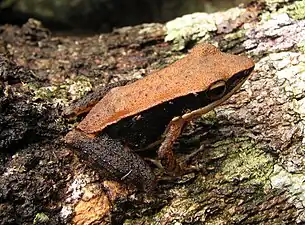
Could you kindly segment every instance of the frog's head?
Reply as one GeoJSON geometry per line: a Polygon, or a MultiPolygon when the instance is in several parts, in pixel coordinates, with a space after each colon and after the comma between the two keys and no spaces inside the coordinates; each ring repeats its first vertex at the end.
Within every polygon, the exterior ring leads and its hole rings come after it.
{"type": "Polygon", "coordinates": [[[206,75],[204,86],[208,86],[206,90],[206,93],[210,100],[217,100],[222,98],[227,99],[237,90],[241,87],[243,83],[247,80],[254,68],[254,61],[246,56],[234,55],[221,52],[212,45],[208,45],[209,49],[209,55],[206,56],[205,59],[210,61],[209,67],[207,68],[208,72],[205,73],[205,77],[206,75]]]}
{"type": "Polygon", "coordinates": [[[196,85],[192,85],[194,92],[198,98],[202,100],[199,108],[192,107],[193,112],[188,113],[183,116],[184,119],[190,120],[198,115],[201,115],[208,112],[222,103],[232,96],[242,85],[248,78],[254,68],[254,64],[253,60],[245,56],[236,55],[220,52],[217,48],[212,45],[203,45],[197,47],[193,52],[195,60],[197,60],[194,64],[199,66],[194,66],[197,75],[196,77],[199,82],[192,82],[196,85]]]}
{"type": "Polygon", "coordinates": [[[227,99],[229,97],[242,86],[242,84],[246,81],[253,70],[254,69],[254,65],[250,59],[249,60],[250,62],[246,65],[241,66],[238,68],[235,67],[236,71],[232,73],[226,73],[226,77],[223,78],[225,79],[220,79],[212,83],[211,83],[206,92],[207,96],[212,100],[216,100],[218,99],[225,98],[227,99]]]}

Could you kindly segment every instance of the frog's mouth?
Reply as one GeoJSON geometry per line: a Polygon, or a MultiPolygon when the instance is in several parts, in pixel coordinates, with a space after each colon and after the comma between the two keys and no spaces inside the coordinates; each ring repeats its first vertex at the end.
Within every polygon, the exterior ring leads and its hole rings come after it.
{"type": "Polygon", "coordinates": [[[233,95],[243,84],[248,78],[252,71],[253,71],[254,67],[251,68],[240,72],[236,74],[230,79],[226,82],[225,83],[224,90],[221,94],[221,96],[220,97],[219,91],[215,91],[213,88],[213,92],[218,92],[217,96],[212,96],[215,98],[213,99],[208,96],[209,99],[213,101],[203,107],[193,111],[189,113],[184,114],[182,117],[184,120],[189,121],[206,113],[213,109],[225,101],[233,95]]]}

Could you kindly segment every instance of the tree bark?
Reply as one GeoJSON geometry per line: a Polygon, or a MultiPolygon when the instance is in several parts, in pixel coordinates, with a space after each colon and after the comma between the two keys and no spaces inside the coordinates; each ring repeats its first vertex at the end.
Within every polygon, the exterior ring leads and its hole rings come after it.
{"type": "Polygon", "coordinates": [[[51,34],[37,21],[32,20],[20,27],[6,25],[1,28],[0,68],[0,173],[0,224],[30,224],[34,223],[55,224],[265,224],[305,224],[304,146],[305,90],[304,56],[305,36],[305,1],[274,1],[270,0],[213,14],[197,13],[179,18],[166,24],[148,24],[118,29],[111,33],[88,37],[61,37],[51,34]],[[72,150],[64,145],[62,138],[77,121],[66,121],[60,113],[74,100],[103,85],[126,79],[140,78],[178,59],[198,41],[212,42],[222,50],[237,54],[245,54],[254,59],[256,64],[253,74],[238,92],[222,105],[189,125],[175,146],[177,156],[181,160],[200,149],[189,161],[190,165],[201,168],[200,172],[189,174],[178,179],[168,178],[155,168],[159,181],[154,193],[144,194],[129,186],[123,185],[107,179],[76,157],[72,150]]]}

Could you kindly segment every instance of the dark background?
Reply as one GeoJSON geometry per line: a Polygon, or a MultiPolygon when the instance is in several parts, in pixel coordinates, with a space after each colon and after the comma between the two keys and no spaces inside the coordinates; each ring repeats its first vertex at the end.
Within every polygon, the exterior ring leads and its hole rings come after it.
{"type": "Polygon", "coordinates": [[[43,24],[54,32],[62,31],[69,32],[77,31],[84,32],[108,32],[117,27],[140,24],[144,23],[159,22],[163,23],[167,21],[188,13],[197,12],[207,12],[209,13],[230,8],[240,4],[250,2],[250,0],[0,0],[0,22],[2,25],[7,23],[20,25],[25,23],[30,18],[34,18],[43,22],[43,24]]]}

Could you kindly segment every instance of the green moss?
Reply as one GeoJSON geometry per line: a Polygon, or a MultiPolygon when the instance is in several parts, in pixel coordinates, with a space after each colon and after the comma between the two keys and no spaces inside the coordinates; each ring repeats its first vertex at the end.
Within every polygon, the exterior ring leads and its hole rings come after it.
{"type": "Polygon", "coordinates": [[[301,0],[303,1],[297,1],[294,3],[286,7],[287,12],[290,17],[296,20],[300,20],[305,18],[305,0],[301,0]]]}
{"type": "Polygon", "coordinates": [[[297,46],[301,52],[303,52],[305,55],[305,39],[301,41],[297,44],[297,46]]]}
{"type": "Polygon", "coordinates": [[[235,218],[233,218],[230,210],[239,204],[240,199],[246,199],[250,189],[254,191],[251,195],[256,201],[252,200],[247,203],[244,203],[245,207],[252,207],[264,201],[264,187],[270,184],[269,178],[273,171],[274,160],[272,156],[262,150],[262,147],[248,137],[240,138],[231,138],[229,137],[221,141],[218,141],[206,150],[204,166],[207,169],[210,165],[211,171],[204,176],[198,176],[193,183],[178,186],[174,189],[170,189],[170,193],[176,197],[172,199],[155,215],[151,218],[140,219],[136,221],[131,220],[123,224],[135,224],[140,222],[150,224],[159,224],[165,221],[164,218],[169,217],[169,224],[200,224],[202,223],[211,225],[222,224],[229,221],[239,221],[243,219],[237,217],[245,215],[234,214],[235,218]],[[212,218],[209,210],[214,203],[221,208],[221,212],[212,218]],[[218,201],[222,195],[226,195],[229,199],[223,205],[218,201]],[[238,192],[235,187],[236,182],[239,186],[238,192]],[[239,199],[235,199],[237,195],[239,199]],[[245,191],[245,196],[242,195],[245,191]]]}
{"type": "Polygon", "coordinates": [[[73,100],[81,98],[81,97],[92,89],[92,86],[89,79],[83,76],[79,76],[75,79],[67,79],[63,84],[56,86],[39,87],[35,85],[31,84],[27,84],[28,87],[34,95],[34,100],[39,99],[43,99],[53,103],[65,104],[71,100],[73,100]]]}
{"type": "MultiPolygon", "coordinates": [[[[272,12],[276,12],[278,13],[286,7],[284,6],[292,3],[287,3],[290,1],[284,0],[264,0],[265,3],[268,9],[268,11],[274,13],[272,12]]],[[[283,13],[283,12],[284,11],[280,12],[283,13]]]]}
{"type": "Polygon", "coordinates": [[[46,214],[42,213],[37,213],[34,219],[33,224],[47,223],[49,220],[49,218],[46,214]]]}
{"type": "Polygon", "coordinates": [[[206,40],[210,38],[209,32],[217,30],[214,17],[210,14],[204,13],[193,13],[195,14],[186,15],[171,21],[166,24],[167,34],[164,41],[172,41],[174,45],[174,50],[181,50],[185,47],[188,42],[198,40],[206,40]]]}
{"type": "Polygon", "coordinates": [[[236,40],[241,38],[244,37],[245,33],[245,31],[243,30],[239,30],[239,31],[232,33],[228,33],[230,34],[225,35],[225,39],[228,40],[236,40]]]}
{"type": "MultiPolygon", "coordinates": [[[[227,26],[227,21],[233,21],[237,19],[241,14],[245,12],[245,9],[238,7],[227,10],[228,11],[223,12],[219,12],[211,14],[203,13],[195,13],[184,16],[168,22],[166,25],[167,32],[167,36],[165,37],[165,41],[169,41],[173,42],[174,46],[174,50],[182,50],[188,43],[197,42],[201,42],[209,40],[216,34],[218,27],[227,26]]],[[[237,33],[236,39],[240,35],[244,33],[237,33]]]]}
{"type": "MultiPolygon", "coordinates": [[[[221,171],[224,175],[224,179],[229,181],[238,180],[243,181],[244,179],[247,183],[256,184],[260,183],[264,184],[268,179],[270,174],[271,174],[274,162],[272,157],[259,148],[256,144],[243,138],[233,139],[233,143],[229,144],[223,145],[224,147],[220,146],[220,148],[228,148],[227,150],[231,152],[226,158],[222,164],[221,171]]],[[[220,150],[221,152],[224,150],[220,150]]]]}
{"type": "Polygon", "coordinates": [[[222,48],[225,49],[229,49],[235,46],[240,44],[243,39],[243,38],[245,35],[245,30],[239,30],[236,32],[230,33],[226,35],[225,34],[224,40],[225,38],[225,43],[222,42],[222,48]]]}

